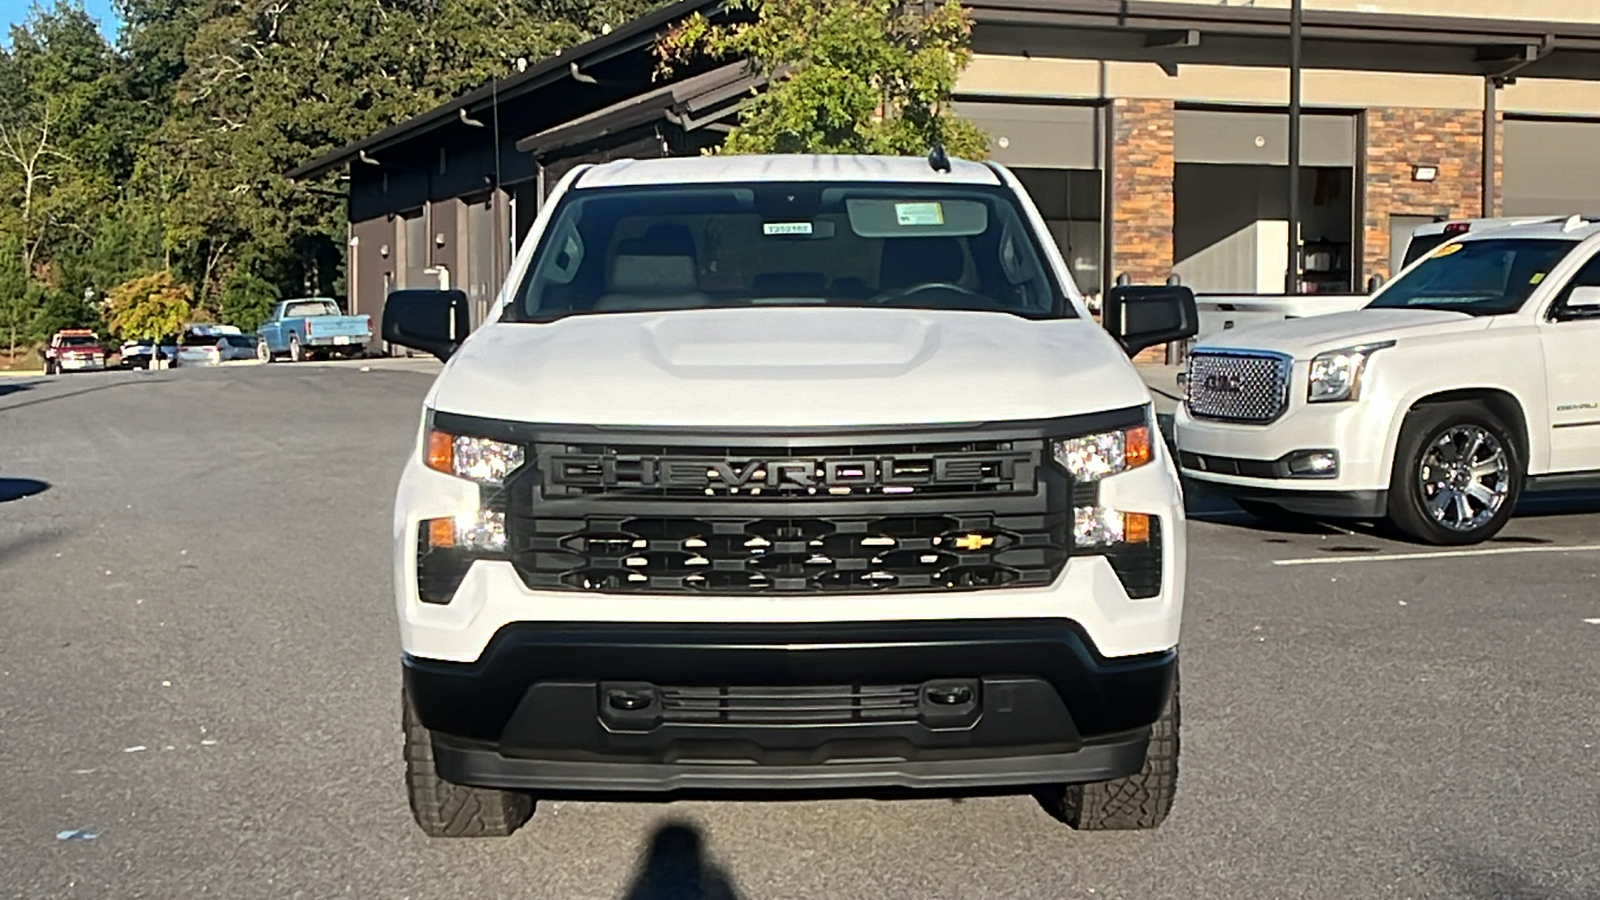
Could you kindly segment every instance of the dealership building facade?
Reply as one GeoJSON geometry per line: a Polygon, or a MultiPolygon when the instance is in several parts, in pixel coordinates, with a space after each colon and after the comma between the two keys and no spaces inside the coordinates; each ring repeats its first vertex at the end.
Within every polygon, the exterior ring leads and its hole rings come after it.
{"type": "MultiPolygon", "coordinates": [[[[1392,273],[1411,229],[1440,218],[1600,213],[1600,6],[1590,0],[1527,0],[1510,13],[1502,0],[1454,0],[1446,17],[1433,0],[1304,0],[1301,149],[1298,184],[1289,184],[1290,22],[1287,0],[1260,0],[1250,7],[1155,0],[970,0],[976,56],[958,86],[957,109],[989,133],[991,157],[1015,170],[1036,201],[1084,294],[1099,295],[1121,277],[1148,284],[1176,276],[1202,294],[1282,292],[1289,263],[1288,209],[1291,190],[1298,194],[1301,281],[1306,292],[1352,293],[1392,273]]],[[[392,289],[446,286],[466,291],[476,321],[486,314],[517,249],[556,180],[579,163],[698,153],[717,144],[760,84],[740,64],[708,63],[660,80],[650,48],[656,37],[692,11],[721,16],[720,4],[685,0],[548,60],[508,66],[508,75],[446,105],[312,161],[289,174],[298,181],[319,181],[336,172],[349,203],[349,311],[377,316],[392,289]]]]}

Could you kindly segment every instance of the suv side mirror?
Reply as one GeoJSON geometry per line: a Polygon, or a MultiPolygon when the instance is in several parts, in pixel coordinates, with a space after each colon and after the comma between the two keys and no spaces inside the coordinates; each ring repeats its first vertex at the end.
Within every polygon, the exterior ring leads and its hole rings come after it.
{"type": "Polygon", "coordinates": [[[1571,291],[1565,303],[1566,310],[1586,318],[1600,315],[1600,286],[1584,286],[1575,286],[1571,291]]]}
{"type": "Polygon", "coordinates": [[[416,289],[391,292],[386,300],[382,320],[382,339],[388,342],[429,353],[442,361],[447,360],[459,347],[468,332],[469,308],[467,295],[461,290],[416,289]]]}
{"type": "Polygon", "coordinates": [[[1116,338],[1130,357],[1149,347],[1194,337],[1198,330],[1198,316],[1194,294],[1190,288],[1181,286],[1120,286],[1112,289],[1104,305],[1102,321],[1107,330],[1116,338]]]}

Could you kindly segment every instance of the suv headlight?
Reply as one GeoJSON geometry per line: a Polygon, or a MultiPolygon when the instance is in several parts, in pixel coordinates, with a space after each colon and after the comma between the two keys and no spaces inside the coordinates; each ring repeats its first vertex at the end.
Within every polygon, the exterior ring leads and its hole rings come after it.
{"type": "Polygon", "coordinates": [[[431,469],[484,484],[501,485],[509,473],[521,466],[525,458],[523,446],[482,438],[457,436],[431,429],[427,433],[425,449],[425,463],[431,469]]]}
{"type": "Polygon", "coordinates": [[[1051,440],[1051,450],[1055,461],[1070,473],[1075,481],[1080,483],[1093,482],[1149,463],[1152,459],[1151,428],[1144,425],[1075,438],[1051,440]]]}
{"type": "Polygon", "coordinates": [[[1395,345],[1393,341],[1363,345],[1326,352],[1316,355],[1310,365],[1307,401],[1312,403],[1345,401],[1359,399],[1360,381],[1368,359],[1374,351],[1395,345]]]}

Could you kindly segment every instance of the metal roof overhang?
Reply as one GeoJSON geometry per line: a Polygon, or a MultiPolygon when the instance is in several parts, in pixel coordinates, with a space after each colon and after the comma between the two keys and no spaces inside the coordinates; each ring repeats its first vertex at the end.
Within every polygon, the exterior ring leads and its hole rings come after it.
{"type": "Polygon", "coordinates": [[[650,46],[663,27],[696,11],[708,14],[721,7],[721,0],[679,0],[601,36],[533,64],[525,71],[481,87],[452,101],[317,158],[285,173],[291,181],[309,179],[358,159],[362,153],[372,153],[411,140],[424,133],[457,122],[462,114],[470,115],[560,81],[572,79],[575,68],[580,69],[650,46]]]}
{"type": "MultiPolygon", "coordinates": [[[[1289,10],[1128,0],[964,0],[974,19],[974,49],[981,53],[1156,63],[1169,71],[1182,64],[1286,67],[1289,61],[1289,10]]],[[[1600,80],[1600,25],[1331,11],[1306,10],[1303,14],[1303,62],[1304,68],[1586,80],[1600,80]]]]}
{"type": "Polygon", "coordinates": [[[561,125],[518,140],[514,147],[521,152],[543,155],[663,119],[673,122],[686,130],[693,130],[733,113],[764,79],[752,74],[745,62],[737,62],[633,97],[561,125]]]}

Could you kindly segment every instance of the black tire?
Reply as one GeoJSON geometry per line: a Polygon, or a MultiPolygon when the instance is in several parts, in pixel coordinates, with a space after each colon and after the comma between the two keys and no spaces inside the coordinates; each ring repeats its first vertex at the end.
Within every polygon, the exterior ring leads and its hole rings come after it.
{"type": "Polygon", "coordinates": [[[1169,816],[1175,799],[1178,777],[1180,711],[1178,681],[1175,677],[1172,697],[1153,727],[1145,761],[1141,771],[1133,775],[1101,782],[1054,787],[1041,794],[1038,800],[1052,816],[1076,830],[1085,831],[1155,829],[1169,816]]]}
{"type": "Polygon", "coordinates": [[[290,335],[288,343],[289,351],[289,359],[293,362],[300,362],[304,361],[306,357],[296,336],[290,335]]]}
{"type": "Polygon", "coordinates": [[[45,364],[45,376],[51,376],[57,374],[56,364],[52,360],[47,360],[45,364]]]}
{"type": "Polygon", "coordinates": [[[1483,542],[1499,532],[1512,516],[1524,485],[1526,465],[1520,439],[1498,414],[1483,405],[1471,402],[1452,402],[1415,407],[1406,415],[1397,446],[1388,495],[1388,524],[1406,538],[1430,545],[1467,545],[1483,542]],[[1503,477],[1504,491],[1495,512],[1473,527],[1454,527],[1436,520],[1422,480],[1431,449],[1444,446],[1447,435],[1470,433],[1477,429],[1493,437],[1506,458],[1505,472],[1490,479],[1498,492],[1503,477]]]}
{"type": "Polygon", "coordinates": [[[409,697],[405,697],[403,717],[407,785],[410,805],[416,823],[429,837],[508,837],[529,820],[535,810],[532,796],[516,792],[459,785],[440,778],[435,770],[431,733],[418,722],[409,697]]]}
{"type": "Polygon", "coordinates": [[[1239,498],[1235,498],[1234,502],[1244,513],[1269,524],[1290,524],[1304,521],[1305,517],[1270,502],[1239,498]]]}

